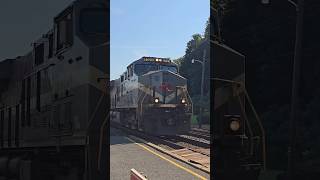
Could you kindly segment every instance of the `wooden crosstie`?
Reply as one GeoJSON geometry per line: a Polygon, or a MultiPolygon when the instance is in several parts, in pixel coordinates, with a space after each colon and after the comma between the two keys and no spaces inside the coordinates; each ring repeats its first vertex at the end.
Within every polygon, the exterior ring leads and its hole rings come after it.
{"type": "MultiPolygon", "coordinates": [[[[186,159],[190,162],[196,164],[198,164],[205,167],[210,169],[210,156],[208,156],[202,153],[187,148],[183,148],[183,149],[176,150],[172,150],[171,153],[173,153],[186,159]]],[[[207,151],[205,150],[203,149],[203,151],[207,151]]],[[[200,152],[200,149],[199,150],[200,152]]]]}

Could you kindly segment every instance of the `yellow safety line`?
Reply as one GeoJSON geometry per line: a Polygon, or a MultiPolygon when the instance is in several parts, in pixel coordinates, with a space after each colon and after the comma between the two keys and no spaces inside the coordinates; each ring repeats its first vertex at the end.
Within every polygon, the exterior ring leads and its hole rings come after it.
{"type": "Polygon", "coordinates": [[[182,166],[167,158],[157,153],[146,147],[145,146],[138,143],[128,137],[126,137],[128,140],[139,146],[155,155],[169,162],[177,167],[182,169],[195,176],[201,179],[202,180],[206,180],[208,179],[198,174],[187,168],[182,166]]]}

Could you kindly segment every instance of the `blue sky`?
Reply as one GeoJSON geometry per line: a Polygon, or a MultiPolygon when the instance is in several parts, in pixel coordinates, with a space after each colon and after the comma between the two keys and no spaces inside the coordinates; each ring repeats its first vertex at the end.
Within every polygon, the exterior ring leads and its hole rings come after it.
{"type": "Polygon", "coordinates": [[[111,50],[110,69],[111,79],[118,78],[125,70],[127,65],[143,56],[167,57],[173,59],[183,56],[188,42],[193,34],[198,33],[204,34],[205,24],[210,14],[210,0],[110,0],[111,6],[110,13],[111,17],[110,36],[111,40],[110,45],[111,50]]]}

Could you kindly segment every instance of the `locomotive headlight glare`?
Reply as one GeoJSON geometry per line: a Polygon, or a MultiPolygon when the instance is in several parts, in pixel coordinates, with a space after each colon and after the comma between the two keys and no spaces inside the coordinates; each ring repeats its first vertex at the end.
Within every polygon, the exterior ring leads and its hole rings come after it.
{"type": "Polygon", "coordinates": [[[181,99],[181,103],[184,104],[186,103],[186,99],[182,98],[184,99],[181,99]]]}
{"type": "Polygon", "coordinates": [[[155,98],[154,101],[155,103],[159,103],[159,98],[155,98]]]}
{"type": "Polygon", "coordinates": [[[233,131],[238,131],[240,128],[240,124],[239,120],[231,120],[230,125],[230,129],[233,131]]]}

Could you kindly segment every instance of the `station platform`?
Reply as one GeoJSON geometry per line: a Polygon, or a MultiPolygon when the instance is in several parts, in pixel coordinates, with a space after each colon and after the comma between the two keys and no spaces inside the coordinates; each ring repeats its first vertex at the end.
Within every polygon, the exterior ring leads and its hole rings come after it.
{"type": "Polygon", "coordinates": [[[141,142],[132,139],[125,134],[119,130],[115,129],[111,127],[110,130],[110,180],[130,180],[130,169],[133,168],[139,172],[143,172],[143,175],[146,175],[148,180],[185,180],[210,179],[210,175],[187,164],[179,161],[167,155],[160,152],[141,142]]]}

